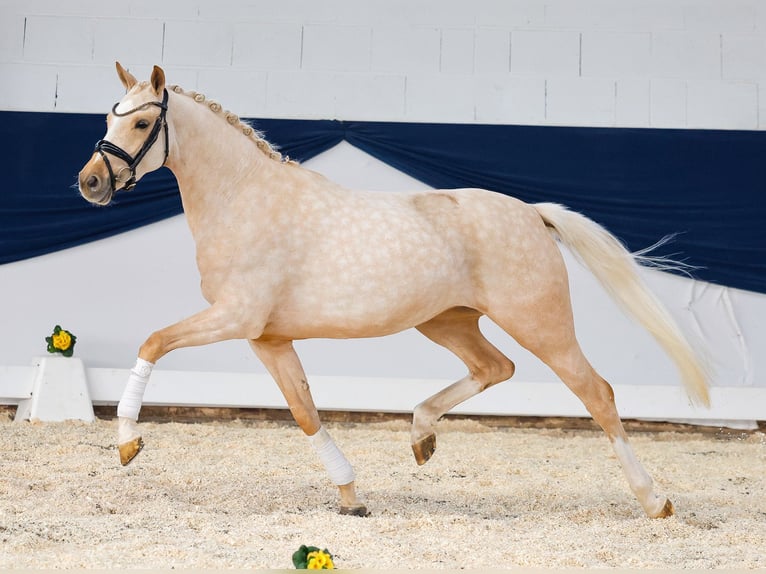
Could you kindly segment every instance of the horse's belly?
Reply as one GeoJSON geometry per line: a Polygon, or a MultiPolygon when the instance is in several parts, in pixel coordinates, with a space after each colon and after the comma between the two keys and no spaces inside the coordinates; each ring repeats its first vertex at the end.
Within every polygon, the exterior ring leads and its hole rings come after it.
{"type": "Polygon", "coordinates": [[[424,322],[448,308],[471,303],[465,294],[470,290],[459,279],[462,274],[457,270],[430,273],[425,269],[380,270],[376,273],[337,275],[328,274],[323,279],[300,284],[287,291],[273,310],[268,329],[290,338],[349,338],[381,336],[401,331],[424,322]]]}

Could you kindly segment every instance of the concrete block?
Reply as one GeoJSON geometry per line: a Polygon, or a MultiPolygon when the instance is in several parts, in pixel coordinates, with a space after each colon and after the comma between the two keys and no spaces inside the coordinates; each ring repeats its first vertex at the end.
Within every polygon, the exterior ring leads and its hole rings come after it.
{"type": "Polygon", "coordinates": [[[95,25],[93,57],[94,62],[105,64],[130,59],[123,64],[135,65],[139,64],[152,65],[162,63],[163,49],[163,39],[164,27],[162,21],[150,19],[98,19],[95,25]]]}
{"type": "Polygon", "coordinates": [[[369,74],[336,74],[333,83],[336,89],[334,96],[335,100],[335,118],[345,120],[396,121],[402,121],[405,116],[405,76],[369,74]]]}
{"type": "Polygon", "coordinates": [[[80,359],[73,357],[37,357],[34,363],[36,371],[31,398],[19,401],[15,421],[34,420],[49,422],[57,422],[67,420],[82,420],[90,423],[95,420],[83,363],[80,359]]]}
{"type": "Polygon", "coordinates": [[[458,74],[473,74],[474,70],[474,29],[443,29],[441,32],[441,47],[440,70],[443,73],[458,74]]]}
{"type": "Polygon", "coordinates": [[[547,89],[546,104],[546,121],[551,124],[560,125],[613,126],[615,122],[615,84],[613,80],[598,78],[549,78],[546,82],[547,89]]]}
{"type": "Polygon", "coordinates": [[[545,25],[546,3],[535,0],[506,0],[502,1],[494,1],[467,3],[474,5],[477,27],[496,27],[507,30],[512,28],[541,27],[545,25]]]}
{"type": "Polygon", "coordinates": [[[226,109],[242,117],[264,117],[266,108],[266,90],[268,75],[266,71],[230,68],[228,69],[213,69],[201,70],[197,73],[199,90],[209,98],[218,102],[226,109]]]}
{"type": "Polygon", "coordinates": [[[651,127],[660,128],[685,128],[687,123],[686,119],[687,103],[687,86],[685,80],[665,79],[651,79],[650,84],[650,121],[651,127]]]}
{"type": "MultiPolygon", "coordinates": [[[[72,113],[100,113],[106,115],[114,103],[123,97],[125,91],[114,70],[114,66],[105,64],[94,66],[58,66],[58,77],[56,111],[72,113]],[[89,88],[84,91],[83,86],[87,86],[89,88]]],[[[89,150],[83,150],[84,154],[89,150]]]]}
{"type": "Polygon", "coordinates": [[[268,71],[266,98],[266,113],[268,117],[325,119],[333,119],[335,110],[335,88],[332,75],[324,72],[307,71],[268,71]]]}
{"type": "Polygon", "coordinates": [[[58,0],[35,0],[31,2],[27,0],[3,0],[3,6],[27,16],[40,15],[50,16],[55,15],[64,17],[73,16],[93,18],[102,17],[127,17],[129,13],[129,2],[104,2],[100,0],[79,0],[75,2],[62,2],[58,0]]]}
{"type": "Polygon", "coordinates": [[[407,78],[406,97],[406,119],[410,121],[422,121],[452,123],[469,123],[475,120],[475,109],[474,86],[471,77],[453,75],[417,74],[407,78]]]}
{"type": "Polygon", "coordinates": [[[725,0],[710,2],[692,2],[683,5],[685,29],[692,31],[703,31],[749,33],[755,32],[756,26],[756,7],[759,2],[753,1],[725,0]]]}
{"type": "Polygon", "coordinates": [[[478,75],[485,75],[507,74],[510,70],[510,38],[511,34],[508,30],[500,29],[480,28],[475,31],[475,52],[474,73],[478,75]]]}
{"type": "Polygon", "coordinates": [[[687,79],[719,79],[721,75],[721,42],[719,34],[707,32],[657,32],[652,35],[652,77],[687,79]]]}
{"type": "Polygon", "coordinates": [[[616,2],[611,2],[600,0],[559,0],[545,3],[545,27],[561,29],[627,31],[677,30],[683,28],[684,22],[683,4],[679,2],[668,2],[661,0],[631,0],[616,2]]]}
{"type": "Polygon", "coordinates": [[[374,27],[372,34],[372,68],[373,72],[398,73],[419,72],[432,73],[439,71],[441,34],[439,29],[432,27],[374,27]]]}
{"type": "Polygon", "coordinates": [[[25,18],[23,15],[13,13],[12,11],[0,8],[0,61],[8,62],[13,61],[19,61],[22,57],[24,40],[25,18]]]}
{"type": "Polygon", "coordinates": [[[510,72],[516,76],[555,77],[577,77],[580,73],[580,33],[575,31],[521,30],[514,30],[511,34],[511,56],[510,72]]]}
{"type": "Polygon", "coordinates": [[[48,64],[57,63],[75,63],[80,64],[91,61],[93,49],[95,21],[88,18],[52,16],[31,16],[26,19],[26,28],[24,48],[24,60],[31,62],[48,64]]]}
{"type": "Polygon", "coordinates": [[[475,25],[477,7],[475,2],[445,2],[441,0],[420,0],[416,3],[409,0],[392,0],[373,2],[358,2],[350,0],[351,5],[360,4],[365,5],[372,25],[387,27],[399,27],[406,25],[412,27],[425,27],[446,28],[471,26],[475,25]]]}
{"type": "Polygon", "coordinates": [[[647,33],[630,33],[593,31],[582,33],[582,57],[581,72],[583,77],[595,77],[626,78],[635,77],[644,78],[648,77],[651,66],[651,35],[647,33]]]}
{"type": "Polygon", "coordinates": [[[629,78],[616,80],[615,124],[619,127],[650,127],[650,83],[648,79],[629,78]]]}
{"type": "Polygon", "coordinates": [[[9,63],[0,63],[0,75],[2,86],[0,90],[0,109],[23,111],[54,111],[56,102],[57,76],[57,66],[9,63]]]}
{"type": "Polygon", "coordinates": [[[476,90],[476,121],[480,123],[534,125],[541,125],[545,123],[545,80],[541,78],[516,78],[505,75],[494,77],[484,76],[475,78],[476,90]]]}
{"type": "MultiPolygon", "coordinates": [[[[124,3],[129,7],[129,16],[163,20],[167,21],[174,20],[194,20],[199,19],[222,20],[232,6],[226,5],[220,0],[216,2],[191,2],[187,0],[163,0],[159,2],[155,0],[130,0],[124,3]]],[[[110,2],[107,4],[120,4],[120,2],[110,2]]]]}
{"type": "Polygon", "coordinates": [[[327,70],[332,71],[361,72],[370,70],[371,36],[371,29],[363,26],[340,26],[315,24],[303,26],[303,43],[301,63],[302,70],[327,70]]]}
{"type": "Polygon", "coordinates": [[[750,83],[689,82],[687,97],[687,124],[688,128],[725,129],[736,129],[749,130],[758,128],[758,90],[756,84],[750,83]]]}
{"type": "Polygon", "coordinates": [[[237,23],[234,27],[233,51],[232,64],[262,70],[283,70],[298,69],[301,63],[302,27],[298,22],[293,23],[237,23]]]}
{"type": "Polygon", "coordinates": [[[231,66],[233,42],[233,23],[223,21],[174,21],[170,20],[165,23],[163,62],[174,65],[201,67],[214,66],[231,66]]]}
{"type": "Polygon", "coordinates": [[[749,81],[766,79],[766,36],[760,35],[742,35],[724,34],[722,38],[722,79],[727,80],[742,80],[749,81]]]}

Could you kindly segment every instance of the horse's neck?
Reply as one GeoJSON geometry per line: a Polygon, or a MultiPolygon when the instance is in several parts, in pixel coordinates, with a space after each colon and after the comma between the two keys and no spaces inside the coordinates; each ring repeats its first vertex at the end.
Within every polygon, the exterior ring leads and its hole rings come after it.
{"type": "Polygon", "coordinates": [[[221,117],[184,95],[176,95],[168,107],[173,113],[173,141],[167,165],[177,179],[186,215],[193,233],[201,225],[207,225],[221,217],[224,211],[236,209],[240,194],[249,193],[248,203],[257,203],[259,194],[264,186],[259,182],[279,165],[260,151],[252,140],[230,125],[221,117]]]}

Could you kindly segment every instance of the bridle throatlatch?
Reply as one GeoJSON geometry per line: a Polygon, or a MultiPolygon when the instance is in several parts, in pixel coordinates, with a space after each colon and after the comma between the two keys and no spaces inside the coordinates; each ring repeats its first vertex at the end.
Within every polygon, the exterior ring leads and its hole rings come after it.
{"type": "Polygon", "coordinates": [[[124,117],[153,105],[160,108],[160,112],[151,131],[142,146],[134,157],[120,147],[104,139],[98,140],[94,150],[99,153],[105,163],[108,170],[112,190],[117,191],[117,176],[120,176],[125,169],[129,170],[130,176],[124,183],[124,190],[131,191],[136,186],[136,168],[156,141],[160,132],[164,127],[164,142],[165,146],[163,166],[168,159],[168,128],[166,118],[168,98],[168,92],[165,88],[162,101],[148,102],[130,110],[122,113],[117,112],[118,103],[113,106],[112,113],[118,117],[124,117]],[[116,176],[107,154],[113,155],[126,163],[126,167],[121,169],[116,176]]]}

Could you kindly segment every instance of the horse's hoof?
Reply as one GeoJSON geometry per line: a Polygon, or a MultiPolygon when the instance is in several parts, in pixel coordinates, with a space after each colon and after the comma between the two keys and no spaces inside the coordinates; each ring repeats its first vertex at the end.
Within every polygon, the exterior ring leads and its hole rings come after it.
{"type": "Polygon", "coordinates": [[[423,465],[431,458],[435,451],[436,447],[436,435],[433,433],[425,437],[412,444],[412,448],[416,461],[418,465],[423,465]]]}
{"type": "Polygon", "coordinates": [[[360,505],[348,506],[340,506],[339,514],[346,515],[364,517],[371,515],[364,504],[358,504],[360,505]]]}
{"type": "Polygon", "coordinates": [[[123,467],[125,466],[133,460],[144,447],[143,441],[141,437],[136,437],[136,438],[126,443],[120,444],[118,448],[119,448],[120,461],[123,467]]]}
{"type": "Polygon", "coordinates": [[[660,511],[654,518],[666,518],[674,515],[675,511],[672,502],[667,498],[663,507],[660,511]]]}

